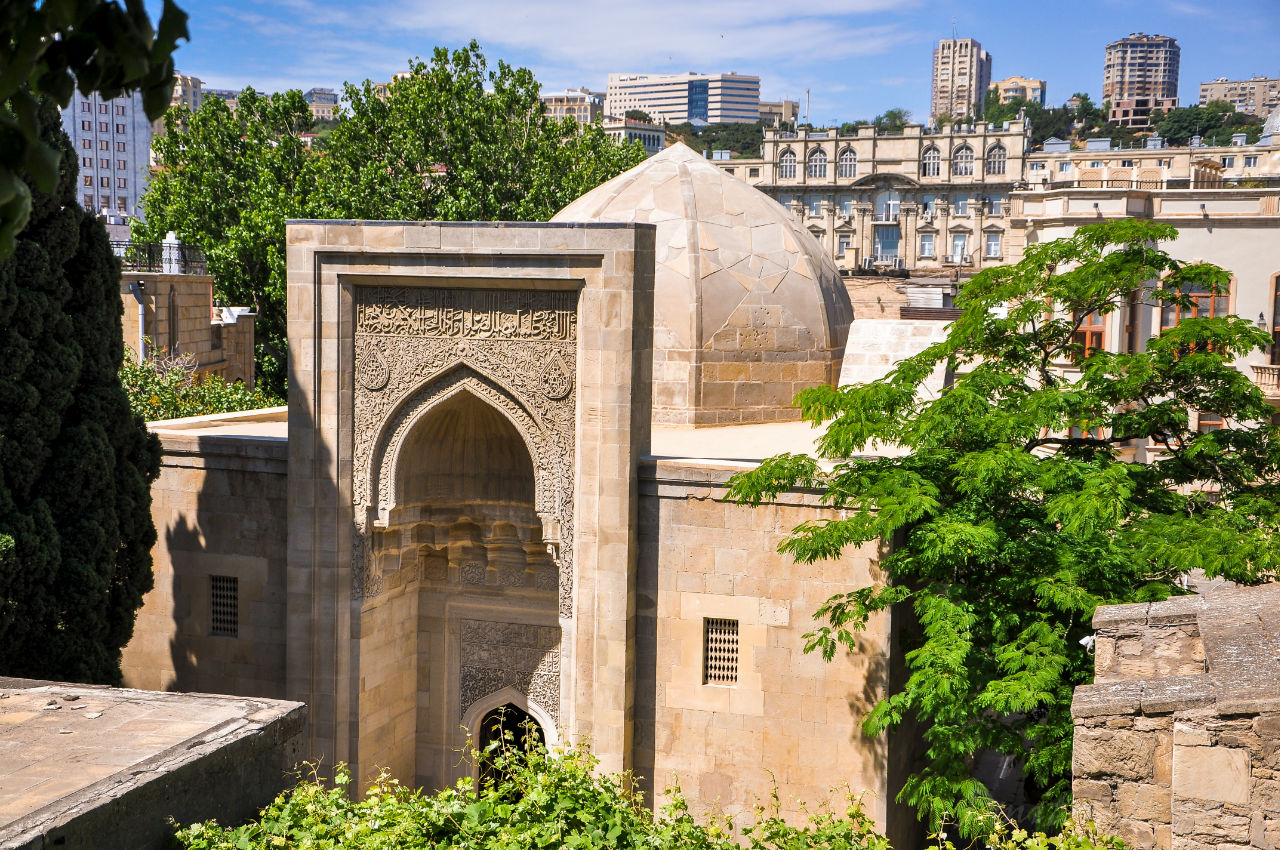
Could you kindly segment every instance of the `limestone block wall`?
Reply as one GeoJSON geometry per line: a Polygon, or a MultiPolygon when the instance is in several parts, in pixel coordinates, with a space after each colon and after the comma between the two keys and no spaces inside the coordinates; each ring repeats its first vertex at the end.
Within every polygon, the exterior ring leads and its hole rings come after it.
{"type": "Polygon", "coordinates": [[[218,374],[229,382],[242,381],[251,386],[254,378],[255,315],[241,313],[226,321],[213,307],[213,277],[205,275],[149,273],[126,271],[122,273],[120,292],[123,308],[123,331],[125,344],[137,357],[139,352],[139,302],[129,286],[140,282],[143,312],[141,332],[149,341],[150,346],[172,353],[189,353],[195,356],[198,374],[218,374]]]}
{"type": "Polygon", "coordinates": [[[692,424],[707,425],[799,420],[801,412],[791,405],[795,395],[805,388],[836,383],[844,348],[823,348],[815,332],[804,325],[784,306],[768,303],[764,296],[752,293],[745,298],[701,353],[701,399],[692,424]]]}
{"type": "MultiPolygon", "coordinates": [[[[163,453],[160,477],[152,486],[152,514],[158,537],[153,553],[154,588],[146,596],[122,660],[125,685],[142,689],[193,691],[276,698],[285,694],[285,605],[287,441],[279,437],[201,433],[199,429],[160,431],[163,453]],[[213,576],[235,579],[235,635],[213,626],[213,576]]],[[[251,431],[252,421],[273,415],[259,412],[200,418],[212,426],[238,420],[251,431]]]]}
{"type": "Polygon", "coordinates": [[[1095,615],[1096,684],[1077,689],[1072,709],[1076,724],[1073,759],[1075,815],[1143,850],[1206,850],[1219,847],[1273,849],[1280,845],[1280,584],[1256,588],[1219,590],[1157,603],[1103,607],[1095,615]]]}
{"type": "Polygon", "coordinates": [[[746,812],[769,796],[776,780],[786,817],[803,818],[797,803],[827,800],[832,787],[845,783],[856,792],[867,790],[866,807],[883,829],[891,818],[890,741],[863,737],[858,723],[887,687],[890,617],[874,618],[857,654],[841,653],[831,664],[803,651],[803,634],[813,627],[812,612],[831,595],[874,581],[878,576],[875,551],[854,551],[839,561],[800,566],[775,547],[796,524],[822,514],[815,496],[796,493],[755,508],[723,502],[731,467],[676,460],[648,460],[641,465],[640,548],[636,636],[637,674],[635,768],[660,806],[664,790],[676,779],[696,811],[746,812]],[[733,685],[704,684],[704,619],[735,619],[738,630],[737,681],[733,685]]]}

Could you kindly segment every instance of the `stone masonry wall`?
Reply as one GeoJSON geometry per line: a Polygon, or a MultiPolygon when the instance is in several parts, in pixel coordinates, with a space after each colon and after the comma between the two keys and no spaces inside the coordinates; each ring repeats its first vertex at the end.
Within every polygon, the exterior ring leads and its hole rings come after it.
{"type": "Polygon", "coordinates": [[[1272,850],[1280,846],[1280,637],[1280,584],[1256,588],[1223,590],[1156,603],[1103,607],[1095,615],[1096,682],[1077,689],[1072,709],[1076,725],[1073,760],[1075,817],[1144,850],[1205,850],[1221,848],[1272,850]]]}
{"type": "Polygon", "coordinates": [[[816,518],[817,496],[793,492],[756,508],[724,502],[730,467],[679,460],[648,460],[641,465],[637,623],[636,771],[663,804],[662,791],[676,779],[698,815],[716,811],[740,814],[767,800],[776,783],[785,817],[802,820],[800,800],[816,806],[837,786],[868,792],[864,804],[883,830],[894,816],[890,790],[890,741],[864,737],[858,723],[887,687],[890,624],[886,614],[873,618],[857,654],[841,652],[831,664],[802,650],[815,608],[833,594],[870,583],[879,576],[875,549],[852,551],[839,560],[804,565],[777,551],[777,545],[796,524],[816,518]],[[704,619],[734,619],[738,625],[737,682],[710,685],[704,679],[704,619]]]}
{"type": "MultiPolygon", "coordinates": [[[[152,486],[152,514],[158,538],[153,551],[154,588],[146,594],[121,661],[126,686],[144,689],[212,692],[279,699],[285,692],[284,572],[286,548],[287,442],[282,438],[173,432],[160,432],[163,451],[160,477],[152,486]],[[212,624],[211,575],[236,579],[236,636],[219,634],[212,624]]],[[[204,418],[210,421],[244,421],[271,416],[261,411],[204,418]]]]}

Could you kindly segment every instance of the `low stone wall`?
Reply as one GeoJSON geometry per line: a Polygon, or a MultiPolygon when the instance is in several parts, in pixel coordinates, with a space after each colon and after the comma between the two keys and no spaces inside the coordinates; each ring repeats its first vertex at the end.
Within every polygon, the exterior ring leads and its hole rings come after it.
{"type": "Polygon", "coordinates": [[[1096,631],[1096,684],[1077,688],[1072,708],[1076,726],[1073,759],[1075,818],[1095,822],[1101,831],[1116,835],[1138,849],[1201,850],[1220,848],[1280,848],[1280,584],[1254,588],[1221,590],[1157,603],[1100,607],[1093,621],[1096,631]]]}

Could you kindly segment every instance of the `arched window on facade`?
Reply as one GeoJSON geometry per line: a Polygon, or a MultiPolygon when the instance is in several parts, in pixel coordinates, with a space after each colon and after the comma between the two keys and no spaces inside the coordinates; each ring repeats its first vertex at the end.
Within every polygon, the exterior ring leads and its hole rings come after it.
{"type": "Polygon", "coordinates": [[[996,144],[989,149],[986,156],[986,163],[985,170],[987,175],[1003,175],[1006,173],[1007,159],[1007,151],[1002,145],[996,144]]]}
{"type": "Polygon", "coordinates": [[[816,149],[809,154],[807,160],[807,175],[809,179],[820,178],[825,178],[827,175],[827,163],[828,159],[825,151],[821,149],[816,149]]]}
{"type": "Polygon", "coordinates": [[[974,152],[972,148],[967,145],[963,145],[953,153],[953,157],[952,176],[972,176],[974,172],[974,152]]]}
{"type": "Polygon", "coordinates": [[[850,148],[846,148],[839,153],[837,171],[838,178],[853,178],[856,174],[857,159],[855,151],[850,148]]]}
{"type": "Polygon", "coordinates": [[[797,158],[794,151],[789,150],[784,152],[779,156],[778,167],[778,175],[780,179],[794,179],[796,176],[797,162],[797,158]]]}
{"type": "Polygon", "coordinates": [[[939,150],[935,147],[931,146],[924,151],[922,158],[922,175],[928,177],[936,177],[940,175],[940,168],[941,156],[939,150]]]}

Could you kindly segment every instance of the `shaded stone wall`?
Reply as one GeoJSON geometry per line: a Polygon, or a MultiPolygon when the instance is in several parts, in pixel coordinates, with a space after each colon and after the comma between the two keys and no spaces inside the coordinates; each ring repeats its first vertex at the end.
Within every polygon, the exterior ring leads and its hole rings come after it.
{"type": "Polygon", "coordinates": [[[784,817],[802,819],[800,800],[812,804],[827,799],[833,786],[845,782],[854,792],[869,791],[864,804],[881,828],[899,826],[892,810],[890,740],[865,738],[858,724],[888,686],[889,616],[874,616],[858,654],[839,653],[833,663],[803,652],[804,634],[813,628],[812,612],[832,594],[870,583],[879,576],[875,550],[852,551],[838,561],[799,565],[775,548],[795,525],[823,514],[816,496],[794,493],[755,508],[723,502],[732,467],[679,460],[646,460],[641,467],[640,549],[636,637],[637,681],[635,767],[658,806],[665,801],[661,792],[676,779],[698,815],[720,810],[738,815],[767,800],[776,781],[784,817]],[[731,685],[705,684],[703,675],[704,619],[725,618],[738,621],[737,682],[731,685]]]}
{"type": "Polygon", "coordinates": [[[1075,816],[1125,840],[1133,847],[1167,850],[1206,850],[1219,847],[1273,849],[1280,845],[1280,584],[1255,588],[1220,590],[1158,603],[1100,607],[1093,621],[1097,631],[1095,684],[1077,689],[1072,709],[1076,725],[1073,760],[1075,816]]]}
{"type": "MultiPolygon", "coordinates": [[[[158,538],[153,553],[154,584],[136,618],[133,636],[122,652],[122,669],[126,686],[153,690],[197,691],[279,699],[285,692],[285,578],[286,556],[287,440],[265,436],[185,432],[169,423],[157,423],[163,450],[160,476],[152,486],[152,515],[158,538]],[[212,621],[211,576],[231,577],[236,581],[236,635],[216,634],[212,621]]],[[[216,432],[220,423],[250,431],[284,415],[279,409],[173,421],[202,422],[216,432]]]]}

